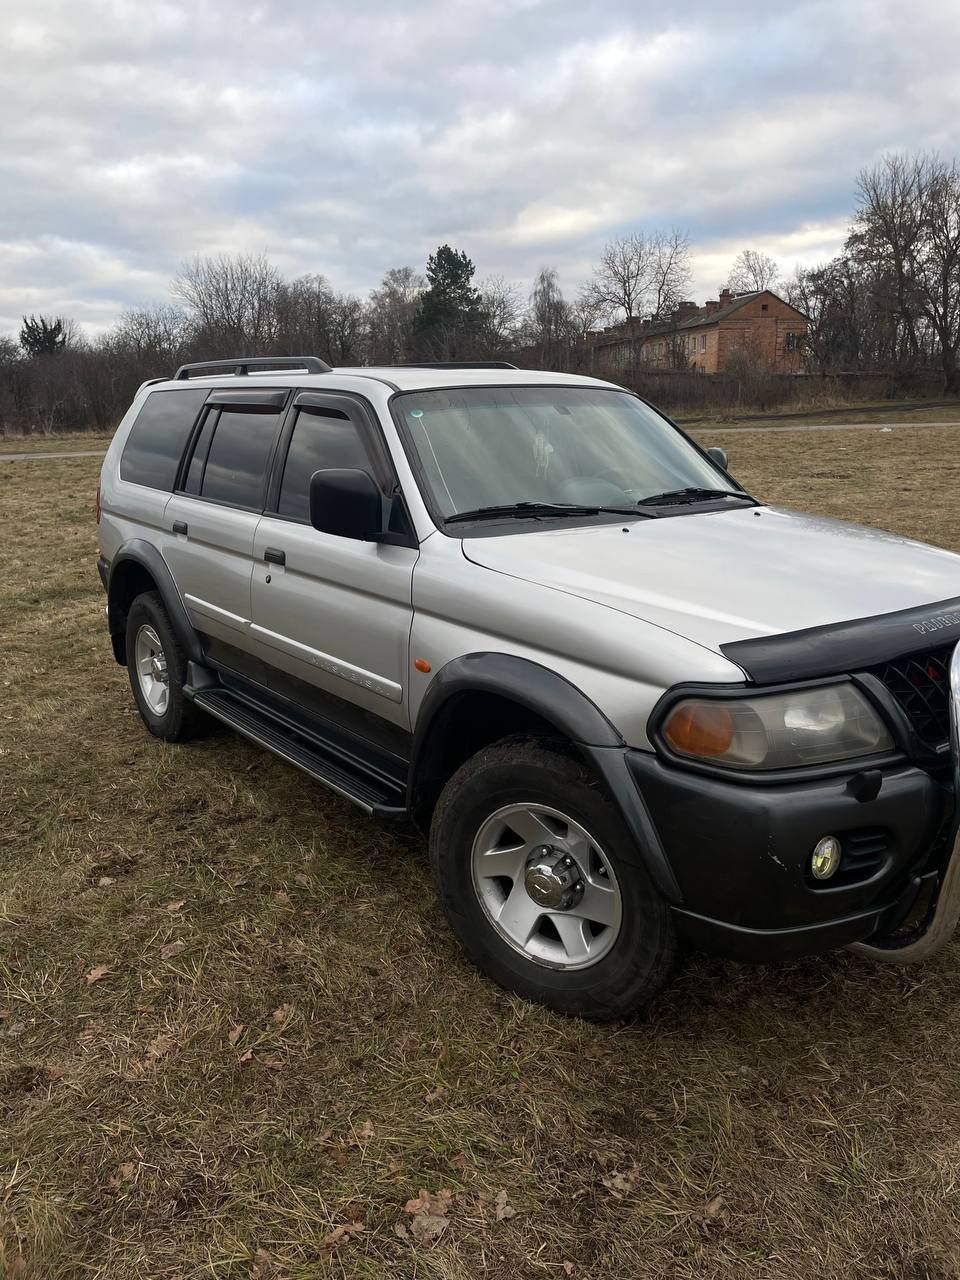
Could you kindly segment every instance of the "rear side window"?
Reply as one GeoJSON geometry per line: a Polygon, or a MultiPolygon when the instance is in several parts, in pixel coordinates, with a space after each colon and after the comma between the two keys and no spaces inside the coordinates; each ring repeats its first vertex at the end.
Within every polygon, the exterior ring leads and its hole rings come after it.
{"type": "Polygon", "coordinates": [[[340,410],[329,408],[313,408],[300,412],[296,421],[285,463],[278,502],[278,514],[309,521],[309,486],[311,477],[317,470],[329,468],[355,468],[371,470],[370,460],[356,423],[340,410]]]}
{"type": "Polygon", "coordinates": [[[281,415],[275,410],[235,409],[225,408],[220,413],[206,459],[200,493],[202,497],[258,510],[262,509],[266,485],[266,474],[281,415]]]}
{"type": "Polygon", "coordinates": [[[172,490],[180,458],[197,415],[208,394],[206,390],[194,389],[155,391],[149,394],[128,435],[120,460],[120,476],[122,480],[166,491],[172,490]]]}

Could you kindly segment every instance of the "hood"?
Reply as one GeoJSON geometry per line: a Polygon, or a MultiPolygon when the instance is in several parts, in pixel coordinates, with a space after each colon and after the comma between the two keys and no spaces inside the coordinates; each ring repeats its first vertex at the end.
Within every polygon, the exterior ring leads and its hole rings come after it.
{"type": "Polygon", "coordinates": [[[478,565],[621,611],[679,634],[717,652],[721,644],[870,617],[960,596],[960,556],[882,531],[779,508],[765,507],[639,520],[623,527],[617,524],[464,539],[464,555],[478,565]]]}

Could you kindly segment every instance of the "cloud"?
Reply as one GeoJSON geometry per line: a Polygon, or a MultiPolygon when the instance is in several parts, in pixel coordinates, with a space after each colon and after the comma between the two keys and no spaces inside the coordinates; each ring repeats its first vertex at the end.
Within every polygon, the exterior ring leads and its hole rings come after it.
{"type": "Polygon", "coordinates": [[[517,280],[525,290],[540,265],[554,263],[567,290],[574,290],[611,235],[660,226],[686,228],[694,244],[696,296],[716,291],[734,255],[747,244],[771,253],[787,269],[837,252],[853,202],[856,171],[889,149],[959,149],[960,89],[953,52],[960,38],[960,7],[943,3],[906,9],[890,0],[804,0],[778,7],[752,0],[656,7],[618,0],[591,11],[570,0],[410,0],[402,5],[375,0],[348,7],[325,0],[265,0],[255,3],[110,0],[49,0],[27,13],[18,0],[0,0],[6,49],[0,72],[4,116],[0,154],[0,331],[13,331],[24,311],[64,312],[93,332],[108,326],[123,308],[162,299],[178,263],[196,252],[265,251],[286,273],[321,272],[339,287],[366,293],[394,265],[417,264],[442,240],[466,249],[483,275],[517,280]]]}

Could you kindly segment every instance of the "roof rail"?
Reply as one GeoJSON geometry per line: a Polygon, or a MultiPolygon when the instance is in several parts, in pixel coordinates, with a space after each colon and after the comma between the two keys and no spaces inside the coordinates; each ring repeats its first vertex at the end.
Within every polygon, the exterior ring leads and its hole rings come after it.
{"type": "Polygon", "coordinates": [[[217,372],[231,371],[237,376],[245,376],[252,370],[267,370],[297,368],[309,373],[325,373],[331,371],[331,366],[316,356],[304,356],[300,357],[261,357],[211,360],[180,365],[174,376],[174,380],[189,380],[197,370],[211,370],[217,372]]]}
{"type": "Polygon", "coordinates": [[[420,363],[414,362],[385,366],[380,367],[399,368],[448,369],[517,369],[517,365],[504,361],[494,361],[447,361],[425,362],[420,363]]]}

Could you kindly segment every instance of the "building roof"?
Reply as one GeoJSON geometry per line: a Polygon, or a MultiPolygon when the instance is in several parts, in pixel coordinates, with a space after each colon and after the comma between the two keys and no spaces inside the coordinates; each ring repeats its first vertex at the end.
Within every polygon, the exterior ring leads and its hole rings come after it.
{"type": "Polygon", "coordinates": [[[726,319],[747,304],[762,296],[769,295],[796,313],[799,319],[806,322],[808,318],[794,306],[771,290],[765,289],[737,295],[724,305],[708,310],[706,305],[660,322],[643,322],[632,329],[627,324],[603,333],[599,343],[614,343],[637,339],[644,340],[673,333],[712,325],[726,319]]]}

